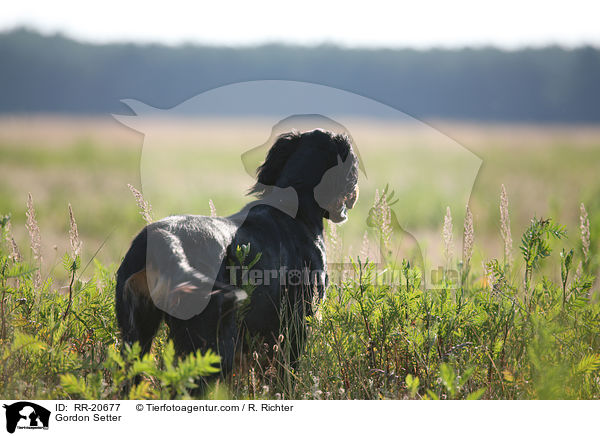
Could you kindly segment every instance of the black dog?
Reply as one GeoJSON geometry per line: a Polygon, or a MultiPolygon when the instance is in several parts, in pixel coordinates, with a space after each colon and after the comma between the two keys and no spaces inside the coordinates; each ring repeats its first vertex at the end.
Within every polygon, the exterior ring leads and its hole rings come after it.
{"type": "Polygon", "coordinates": [[[249,191],[260,199],[247,205],[238,213],[226,218],[187,215],[170,217],[148,225],[135,238],[117,273],[116,296],[116,313],[123,339],[127,345],[139,341],[143,354],[150,350],[152,340],[162,320],[166,321],[178,354],[182,355],[197,350],[211,349],[221,355],[221,369],[225,373],[231,370],[241,330],[272,343],[286,326],[291,347],[291,360],[295,362],[302,348],[302,334],[305,330],[304,317],[311,314],[313,300],[322,298],[328,282],[325,250],[323,238],[323,218],[339,223],[347,219],[347,209],[353,208],[358,196],[358,161],[348,136],[318,130],[302,133],[293,132],[279,136],[258,171],[257,184],[249,191]],[[236,302],[248,295],[240,288],[251,289],[243,284],[249,280],[252,290],[242,313],[238,313],[236,302]],[[281,324],[283,319],[297,324],[292,327],[281,324]]]}

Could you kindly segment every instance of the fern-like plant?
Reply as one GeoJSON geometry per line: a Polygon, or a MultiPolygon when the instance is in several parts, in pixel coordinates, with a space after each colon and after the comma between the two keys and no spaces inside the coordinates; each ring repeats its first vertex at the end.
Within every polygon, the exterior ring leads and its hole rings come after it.
{"type": "Polygon", "coordinates": [[[535,218],[532,218],[529,226],[522,235],[520,249],[522,253],[525,264],[524,289],[526,302],[528,297],[531,279],[533,271],[537,268],[541,260],[549,256],[551,252],[551,248],[549,242],[550,238],[561,239],[566,236],[566,231],[564,227],[553,222],[552,219],[535,218]]]}

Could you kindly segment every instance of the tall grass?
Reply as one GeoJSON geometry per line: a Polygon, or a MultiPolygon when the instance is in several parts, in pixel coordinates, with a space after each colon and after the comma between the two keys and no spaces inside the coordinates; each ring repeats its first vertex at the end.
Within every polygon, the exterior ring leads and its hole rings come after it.
{"type": "MultiPolygon", "coordinates": [[[[448,208],[443,235],[448,269],[460,270],[460,276],[447,274],[437,289],[425,289],[421,271],[404,260],[399,265],[383,256],[384,265],[367,260],[369,249],[363,247],[360,259],[339,259],[354,266],[352,271],[346,271],[328,288],[325,302],[310,301],[313,314],[307,320],[306,346],[297,365],[291,365],[291,336],[304,333],[283,329],[275,344],[251,343],[252,354],[239,356],[234,372],[225,380],[218,380],[202,395],[212,398],[359,399],[584,399],[600,397],[600,307],[591,272],[597,263],[587,211],[580,206],[580,243],[568,248],[565,229],[552,220],[534,217],[521,234],[519,259],[513,259],[507,193],[503,186],[500,205],[502,259],[487,259],[484,270],[469,265],[476,240],[474,216],[467,210],[464,226],[462,260],[452,256],[451,213],[448,208]],[[556,268],[562,273],[556,279],[551,274],[556,268]]],[[[51,278],[38,284],[39,260],[35,254],[40,235],[34,229],[35,212],[31,198],[28,204],[32,241],[33,261],[24,262],[12,236],[9,216],[1,219],[2,243],[0,250],[0,396],[7,398],[190,398],[194,393],[198,378],[214,373],[219,357],[212,353],[177,358],[163,327],[150,354],[140,359],[137,345],[121,354],[113,306],[115,265],[105,266],[92,259],[93,268],[82,267],[77,228],[73,212],[69,207],[71,249],[62,262],[71,279],[69,288],[57,289],[51,278]]],[[[384,190],[377,195],[372,218],[377,223],[381,249],[388,250],[390,235],[388,193],[384,190]]],[[[339,250],[337,229],[332,226],[328,236],[330,250],[339,250]]],[[[149,212],[149,206],[139,197],[141,209],[149,212]]]]}

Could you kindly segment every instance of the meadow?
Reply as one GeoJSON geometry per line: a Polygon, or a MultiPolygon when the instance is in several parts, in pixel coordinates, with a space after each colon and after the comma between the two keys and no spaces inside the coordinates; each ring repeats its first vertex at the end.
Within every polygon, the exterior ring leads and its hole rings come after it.
{"type": "MultiPolygon", "coordinates": [[[[331,270],[332,284],[310,325],[306,351],[296,371],[287,366],[285,331],[274,350],[258,347],[227,380],[213,384],[206,394],[210,398],[403,399],[413,398],[494,399],[555,398],[599,398],[600,311],[596,281],[600,227],[600,182],[596,174],[600,155],[600,127],[590,126],[472,124],[434,120],[425,125],[399,125],[358,119],[350,128],[364,162],[360,199],[347,224],[327,228],[329,261],[347,266],[345,271],[331,270]],[[431,289],[431,273],[442,266],[443,274],[431,289]]],[[[176,358],[163,328],[151,355],[139,360],[134,349],[122,356],[113,308],[115,271],[133,236],[145,225],[128,183],[140,190],[152,205],[155,220],[172,213],[211,214],[210,200],[219,215],[231,214],[245,203],[255,157],[240,158],[269,139],[255,120],[162,120],[151,140],[168,154],[149,154],[149,138],[108,118],[6,117],[0,120],[0,212],[3,236],[0,250],[1,392],[2,398],[188,398],[197,376],[213,373],[218,357],[213,354],[176,358]],[[143,381],[125,393],[138,374],[143,381]]]]}

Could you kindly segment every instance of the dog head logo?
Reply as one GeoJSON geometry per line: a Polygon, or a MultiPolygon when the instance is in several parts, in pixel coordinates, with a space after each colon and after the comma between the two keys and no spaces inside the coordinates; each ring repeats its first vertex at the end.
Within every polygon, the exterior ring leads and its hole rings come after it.
{"type": "MultiPolygon", "coordinates": [[[[410,256],[406,251],[406,240],[412,240],[412,248],[423,257],[440,252],[440,238],[422,223],[443,223],[447,205],[451,207],[456,220],[462,221],[482,159],[426,124],[382,103],[342,90],[308,83],[287,81],[254,81],[229,85],[202,93],[168,110],[160,110],[133,100],[124,101],[136,115],[115,117],[118,121],[144,134],[140,171],[144,197],[152,204],[155,215],[160,217],[174,214],[202,214],[193,198],[218,186],[205,178],[213,169],[213,160],[201,158],[204,151],[214,153],[219,142],[214,129],[221,119],[252,120],[251,128],[225,129],[218,135],[237,135],[240,143],[242,168],[235,174],[234,185],[256,186],[256,171],[267,152],[282,134],[296,130],[306,132],[321,129],[349,136],[358,161],[348,159],[342,154],[328,166],[320,181],[314,184],[313,201],[326,211],[326,217],[333,223],[343,223],[358,199],[358,171],[366,176],[361,178],[362,203],[373,204],[376,190],[389,185],[389,191],[379,196],[394,192],[396,196],[391,215],[394,233],[403,243],[391,243],[397,248],[395,253],[386,253],[386,258],[395,261],[410,256]],[[193,148],[178,147],[173,129],[165,134],[164,120],[188,120],[195,115],[199,121],[193,148]],[[425,198],[420,193],[433,194],[425,198]]],[[[157,231],[149,235],[147,259],[162,268],[161,272],[149,266],[144,280],[148,280],[151,297],[158,308],[180,319],[188,319],[204,311],[214,291],[216,278],[225,255],[220,246],[172,239],[167,233],[157,231]],[[191,251],[203,260],[202,271],[193,272],[197,277],[190,279],[189,266],[162,257],[162,252],[169,252],[191,251]]],[[[379,237],[372,225],[372,211],[361,205],[352,212],[353,232],[338,232],[343,257],[358,258],[363,233],[369,247],[369,260],[377,263],[382,260],[379,237]],[[362,222],[363,229],[356,229],[355,222],[362,222]]],[[[259,201],[276,207],[294,217],[298,207],[298,193],[287,187],[259,186],[259,201]]],[[[229,217],[239,226],[243,224],[247,209],[229,217]]],[[[176,227],[178,218],[173,216],[169,225],[176,227]]],[[[314,158],[314,166],[321,165],[321,160],[314,158]]],[[[232,181],[230,174],[222,180],[232,181]]]]}
{"type": "Polygon", "coordinates": [[[43,407],[31,402],[21,401],[23,402],[17,402],[10,405],[4,405],[6,417],[6,428],[9,433],[14,433],[17,428],[22,429],[48,429],[51,412],[43,407]]]}

